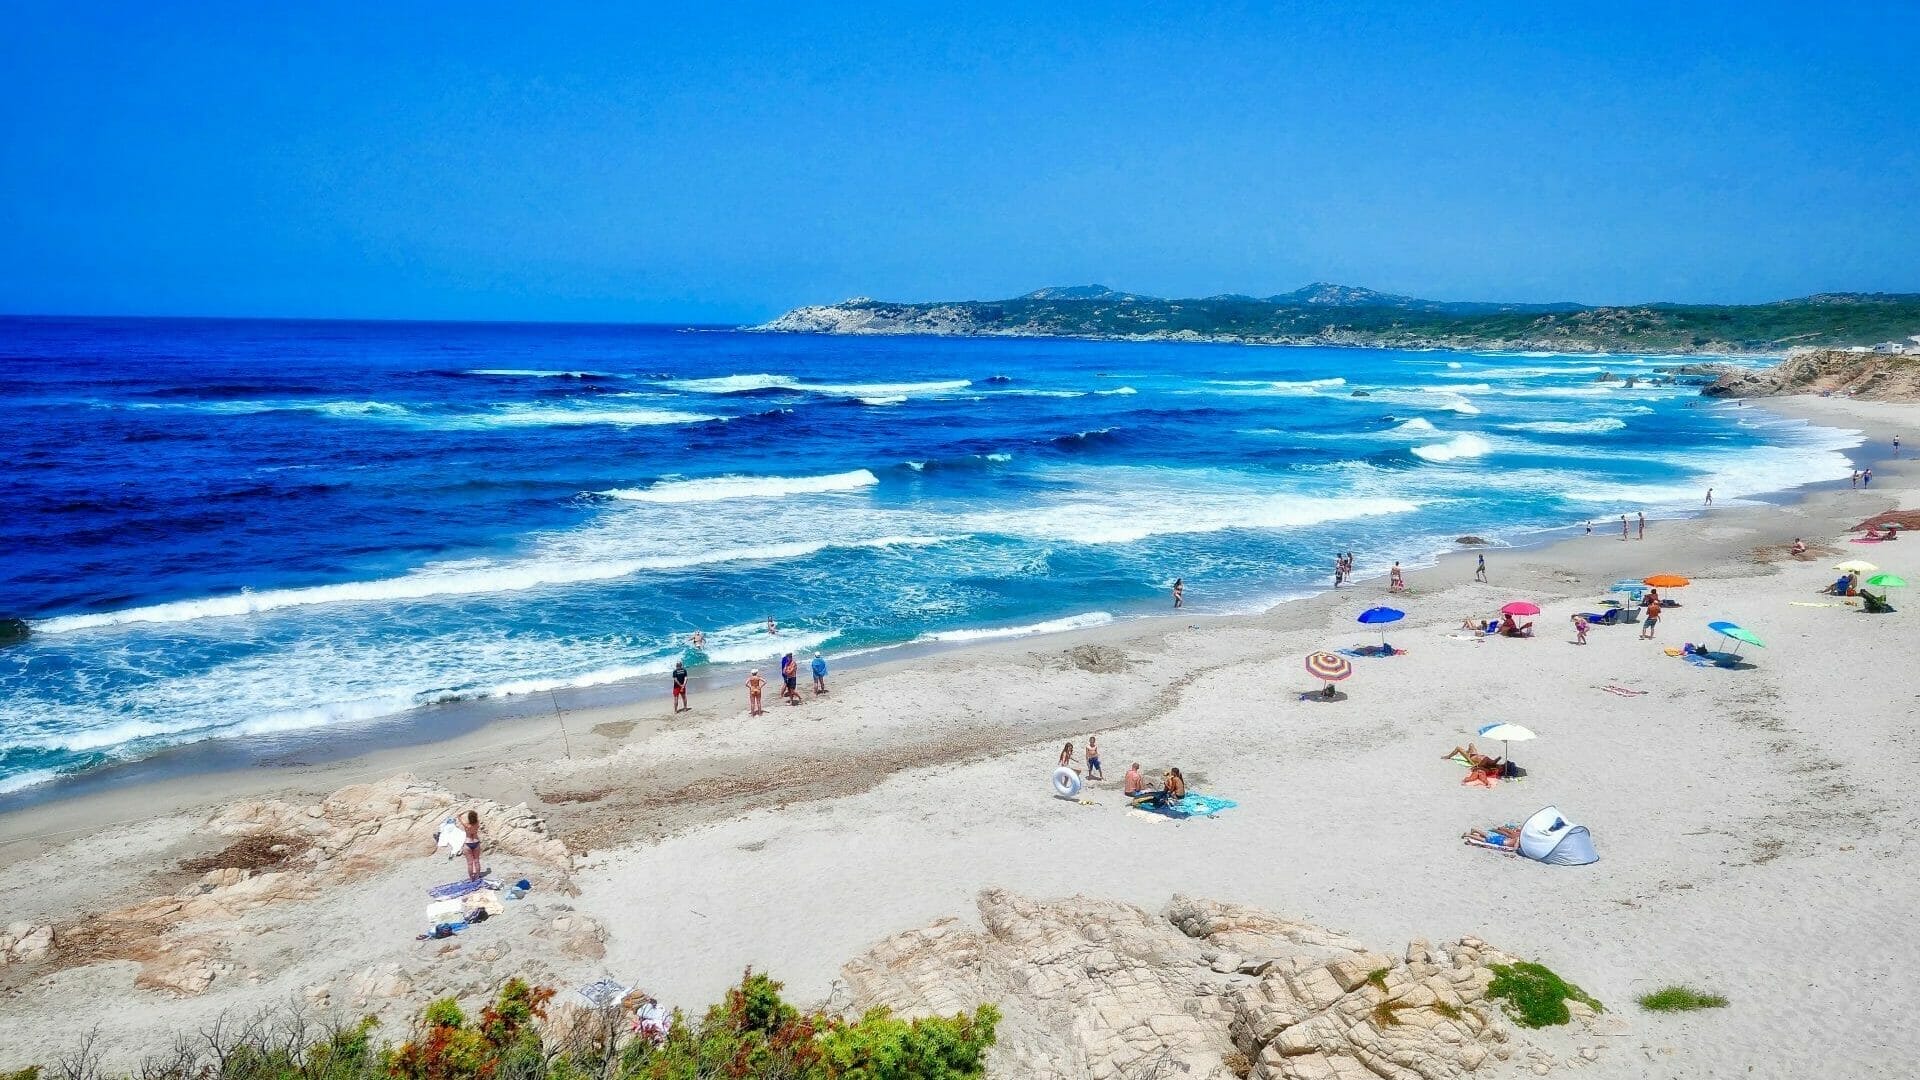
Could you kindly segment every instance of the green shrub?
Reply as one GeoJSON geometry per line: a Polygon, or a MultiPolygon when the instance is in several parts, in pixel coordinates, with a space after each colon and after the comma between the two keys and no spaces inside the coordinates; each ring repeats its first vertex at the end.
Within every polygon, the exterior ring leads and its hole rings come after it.
{"type": "Polygon", "coordinates": [[[1672,985],[1642,996],[1638,999],[1638,1004],[1644,1009],[1657,1012],[1676,1012],[1725,1007],[1729,1003],[1725,997],[1677,985],[1672,985]]]}
{"type": "Polygon", "coordinates": [[[999,1014],[992,1006],[983,1006],[973,1014],[903,1021],[878,1008],[851,1022],[821,1014],[803,1014],[780,998],[781,984],[748,970],[739,985],[694,1025],[676,1011],[665,1042],[657,1048],[641,1040],[628,1045],[620,1072],[621,1080],[693,1080],[708,1077],[735,1077],[759,1080],[971,1080],[983,1074],[985,1050],[994,1043],[999,1014]]]}
{"type": "Polygon", "coordinates": [[[1524,1027],[1537,1028],[1567,1024],[1572,1018],[1565,1001],[1577,1000],[1597,1011],[1604,1011],[1599,1001],[1537,963],[1520,962],[1512,965],[1494,964],[1490,966],[1495,976],[1488,988],[1487,997],[1502,1001],[1505,1012],[1516,1023],[1524,1027]]]}
{"type": "MultiPolygon", "coordinates": [[[[399,1045],[376,1045],[372,1017],[349,1026],[316,1025],[295,1010],[275,1010],[235,1021],[224,1018],[143,1062],[133,1075],[143,1080],[979,1080],[1000,1016],[990,1004],[969,1014],[905,1020],[877,1008],[854,1020],[799,1010],[781,998],[781,984],[751,971],[696,1023],[676,1010],[662,1046],[632,1036],[625,1013],[617,1008],[545,1022],[554,991],[513,979],[472,1019],[450,998],[427,1004],[408,1039],[399,1045]]],[[[92,1039],[85,1039],[54,1073],[72,1080],[109,1080],[92,1039]]],[[[44,1080],[39,1067],[0,1075],[0,1080],[44,1080]]]]}

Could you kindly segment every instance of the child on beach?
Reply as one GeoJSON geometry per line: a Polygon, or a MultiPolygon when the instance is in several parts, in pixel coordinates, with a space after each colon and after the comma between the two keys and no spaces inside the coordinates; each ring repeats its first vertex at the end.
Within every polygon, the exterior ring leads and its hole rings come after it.
{"type": "Polygon", "coordinates": [[[1581,614],[1572,615],[1573,626],[1576,636],[1576,644],[1583,645],[1587,644],[1587,636],[1589,624],[1586,618],[1581,614]]]}
{"type": "Polygon", "coordinates": [[[753,669],[745,683],[749,693],[750,709],[750,716],[758,716],[763,714],[762,697],[765,681],[758,669],[753,669]]]}
{"type": "MultiPolygon", "coordinates": [[[[1058,760],[1058,766],[1066,768],[1073,768],[1073,743],[1069,741],[1064,744],[1058,760]]],[[[1076,768],[1074,771],[1079,772],[1076,768]]]]}
{"type": "Polygon", "coordinates": [[[1085,751],[1087,767],[1086,777],[1090,781],[1104,779],[1097,742],[1097,736],[1089,735],[1085,751]]]}
{"type": "Polygon", "coordinates": [[[1641,640],[1653,639],[1661,611],[1661,605],[1656,596],[1651,597],[1646,607],[1642,630],[1639,636],[1641,640]]]}

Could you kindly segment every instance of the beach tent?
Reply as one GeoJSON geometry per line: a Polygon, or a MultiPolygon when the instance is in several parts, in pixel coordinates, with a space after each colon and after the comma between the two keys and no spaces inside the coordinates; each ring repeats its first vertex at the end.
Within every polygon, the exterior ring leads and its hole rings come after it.
{"type": "Polygon", "coordinates": [[[1524,857],[1545,863],[1560,865],[1585,865],[1598,861],[1589,832],[1585,827],[1566,820],[1555,806],[1547,806],[1534,814],[1522,825],[1519,841],[1519,853],[1524,857]]]}

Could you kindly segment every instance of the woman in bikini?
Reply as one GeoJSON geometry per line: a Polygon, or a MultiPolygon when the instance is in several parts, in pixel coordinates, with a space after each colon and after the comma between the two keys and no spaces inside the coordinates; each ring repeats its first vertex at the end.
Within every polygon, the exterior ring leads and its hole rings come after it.
{"type": "Polygon", "coordinates": [[[758,669],[753,669],[746,681],[746,685],[749,692],[750,710],[750,716],[758,716],[763,714],[762,699],[765,682],[758,669]]]}
{"type": "Polygon", "coordinates": [[[479,880],[483,873],[480,854],[481,842],[481,828],[477,812],[470,809],[461,824],[465,837],[463,848],[469,881],[479,880]]]}

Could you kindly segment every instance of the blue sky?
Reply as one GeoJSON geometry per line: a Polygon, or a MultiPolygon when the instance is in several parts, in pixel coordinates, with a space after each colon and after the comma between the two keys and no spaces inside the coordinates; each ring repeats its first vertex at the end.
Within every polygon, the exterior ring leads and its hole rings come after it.
{"type": "Polygon", "coordinates": [[[0,311],[424,318],[734,321],[861,293],[896,300],[1008,296],[1042,285],[1097,282],[1161,295],[1267,294],[1322,279],[1446,299],[1759,301],[1825,290],[1920,290],[1920,4],[1578,6],[1565,4],[1029,5],[464,5],[48,4],[10,2],[0,45],[0,311]]]}

